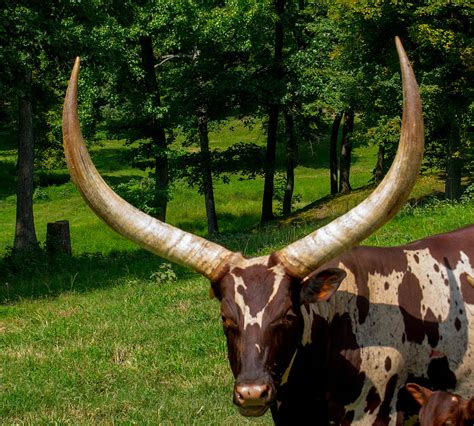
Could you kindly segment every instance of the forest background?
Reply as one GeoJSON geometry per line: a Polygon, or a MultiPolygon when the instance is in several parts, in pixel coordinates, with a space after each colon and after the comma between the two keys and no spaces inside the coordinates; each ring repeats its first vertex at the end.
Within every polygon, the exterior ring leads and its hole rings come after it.
{"type": "Polygon", "coordinates": [[[458,199],[470,182],[474,161],[472,135],[472,74],[473,68],[472,3],[463,0],[414,2],[395,0],[350,1],[163,1],[57,0],[9,2],[1,7],[0,38],[0,123],[3,139],[18,142],[17,168],[3,173],[17,176],[17,214],[14,250],[30,250],[37,245],[32,207],[35,188],[59,182],[64,163],[61,145],[61,107],[68,77],[74,57],[81,56],[82,66],[79,96],[82,130],[91,145],[118,138],[128,143],[127,160],[131,166],[147,171],[147,175],[118,185],[117,191],[153,216],[165,220],[176,182],[194,187],[203,195],[209,236],[220,231],[213,192],[216,179],[230,182],[229,176],[238,174],[243,179],[264,178],[260,223],[270,222],[275,216],[275,200],[282,202],[278,214],[289,215],[294,204],[295,168],[309,150],[324,146],[331,194],[351,191],[350,172],[352,145],[376,146],[378,160],[373,166],[373,182],[379,182],[390,164],[398,141],[401,109],[400,79],[393,38],[401,37],[418,79],[423,100],[427,146],[423,171],[439,172],[445,183],[445,198],[458,199]],[[261,127],[265,143],[239,141],[211,149],[208,131],[228,125],[230,118],[245,128],[261,127]]]}

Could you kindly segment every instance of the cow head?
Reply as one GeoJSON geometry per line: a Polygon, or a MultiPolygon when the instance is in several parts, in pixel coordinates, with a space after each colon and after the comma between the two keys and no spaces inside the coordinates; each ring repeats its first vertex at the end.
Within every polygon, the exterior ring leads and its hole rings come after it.
{"type": "Polygon", "coordinates": [[[329,270],[315,276],[310,274],[321,265],[364,239],[395,215],[407,199],[417,177],[423,154],[424,141],[421,103],[415,78],[400,41],[395,39],[401,64],[404,99],[402,126],[399,148],[392,166],[384,179],[369,197],[357,206],[334,221],[269,256],[246,260],[241,254],[232,252],[217,244],[164,223],[143,213],[118,196],[103,180],[91,161],[81,133],[77,110],[77,85],[79,69],[79,58],[75,63],[66,95],[63,113],[63,139],[67,164],[71,175],[83,197],[97,215],[118,232],[155,254],[198,271],[211,281],[213,290],[221,302],[221,310],[228,347],[229,359],[235,378],[234,399],[245,415],[262,415],[275,398],[275,391],[291,361],[302,330],[299,305],[329,298],[343,278],[341,271],[329,270]]]}
{"type": "Polygon", "coordinates": [[[303,329],[300,307],[301,303],[312,303],[329,299],[346,275],[344,271],[335,268],[325,270],[304,280],[293,276],[288,273],[277,256],[273,255],[248,260],[240,256],[235,258],[233,264],[221,279],[212,283],[213,294],[220,300],[222,322],[227,341],[229,363],[235,378],[234,393],[234,403],[238,406],[241,413],[247,416],[258,416],[263,414],[274,400],[278,386],[296,351],[303,329]]]}
{"type": "Polygon", "coordinates": [[[466,400],[456,394],[442,391],[432,391],[424,387],[414,383],[410,383],[405,386],[413,397],[421,406],[419,414],[420,422],[420,426],[465,426],[473,424],[474,416],[474,397],[469,400],[466,400]]]}

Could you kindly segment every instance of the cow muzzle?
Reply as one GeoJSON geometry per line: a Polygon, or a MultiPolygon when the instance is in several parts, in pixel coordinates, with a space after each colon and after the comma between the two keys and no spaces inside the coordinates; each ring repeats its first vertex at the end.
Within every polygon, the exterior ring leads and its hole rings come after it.
{"type": "Polygon", "coordinates": [[[273,386],[269,384],[236,384],[234,388],[234,402],[238,407],[241,415],[255,417],[263,415],[267,410],[274,399],[275,392],[273,386]]]}

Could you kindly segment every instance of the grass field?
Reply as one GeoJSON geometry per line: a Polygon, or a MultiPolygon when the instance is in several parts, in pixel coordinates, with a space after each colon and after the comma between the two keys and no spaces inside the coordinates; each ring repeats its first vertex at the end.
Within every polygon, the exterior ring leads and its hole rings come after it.
{"type": "MultiPolygon", "coordinates": [[[[38,238],[44,242],[46,222],[64,219],[70,220],[74,258],[49,259],[44,255],[12,261],[0,260],[0,424],[104,424],[223,425],[272,424],[270,414],[252,421],[241,417],[231,403],[233,379],[227,362],[225,342],[220,325],[218,303],[208,298],[208,284],[205,279],[183,268],[169,264],[143,251],[111,231],[88,209],[67,177],[66,170],[56,171],[58,185],[41,187],[36,191],[35,213],[38,238]]],[[[301,195],[298,214],[262,229],[258,228],[263,180],[242,181],[232,177],[230,184],[216,183],[216,200],[222,235],[215,238],[222,244],[250,255],[263,254],[280,247],[325,223],[357,204],[371,189],[362,188],[342,197],[328,197],[328,179],[323,146],[315,144],[313,156],[305,152],[303,165],[298,167],[296,193],[301,195]],[[327,196],[307,209],[303,207],[327,196]]],[[[440,201],[434,196],[443,188],[437,176],[423,176],[418,182],[411,202],[389,223],[367,240],[366,245],[395,245],[474,222],[474,204],[472,199],[453,204],[440,201]]],[[[6,255],[13,239],[15,217],[14,174],[15,151],[8,142],[0,140],[0,257],[6,255]]],[[[176,184],[169,208],[169,222],[203,236],[206,230],[204,202],[197,193],[181,184],[176,184]]],[[[123,143],[114,141],[94,150],[94,159],[107,180],[114,184],[142,174],[123,163],[123,143]]],[[[375,149],[358,147],[355,152],[352,174],[354,188],[362,187],[368,182],[375,160],[375,149]]],[[[250,131],[233,122],[234,130],[221,129],[210,138],[214,147],[224,147],[229,141],[250,140],[263,143],[264,139],[258,126],[250,131]]]]}

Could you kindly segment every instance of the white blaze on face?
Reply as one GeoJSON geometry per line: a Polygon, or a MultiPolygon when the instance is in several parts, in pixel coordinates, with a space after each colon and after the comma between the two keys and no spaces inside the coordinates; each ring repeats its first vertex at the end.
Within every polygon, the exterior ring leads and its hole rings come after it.
{"type": "MultiPolygon", "coordinates": [[[[238,276],[231,272],[235,283],[234,292],[235,303],[240,309],[242,313],[244,321],[244,331],[248,325],[257,325],[261,327],[265,310],[272,301],[277,293],[285,275],[284,269],[280,264],[268,269],[273,273],[274,280],[272,284],[273,288],[268,300],[262,309],[254,315],[251,314],[249,306],[245,302],[241,289],[245,292],[248,289],[242,277],[238,276]]],[[[247,260],[243,267],[249,267],[258,264],[267,265],[269,256],[265,256],[265,257],[247,260]]],[[[260,285],[256,282],[251,282],[250,285],[260,285]]]]}

